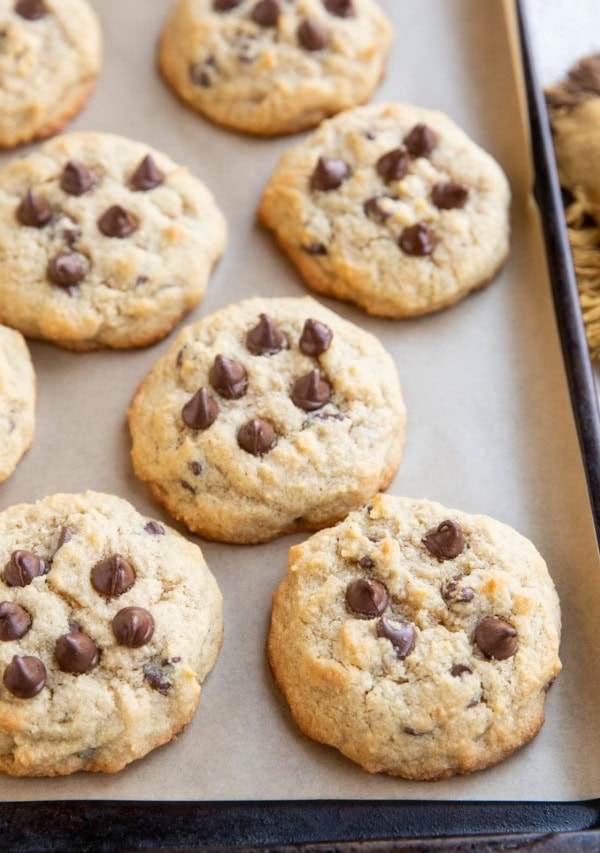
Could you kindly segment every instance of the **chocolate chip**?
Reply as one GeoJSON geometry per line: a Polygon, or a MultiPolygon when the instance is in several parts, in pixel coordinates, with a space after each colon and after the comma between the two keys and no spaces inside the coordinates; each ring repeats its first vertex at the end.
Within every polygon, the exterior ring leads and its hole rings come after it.
{"type": "Polygon", "coordinates": [[[55,642],[55,657],[61,671],[65,672],[82,674],[90,671],[98,665],[100,658],[100,651],[90,637],[81,631],[77,631],[60,636],[55,642]]]}
{"type": "Polygon", "coordinates": [[[452,209],[464,207],[468,199],[469,193],[469,188],[464,184],[453,182],[438,182],[433,186],[431,197],[434,204],[441,209],[452,209]]]}
{"type": "Polygon", "coordinates": [[[406,146],[401,146],[384,154],[377,160],[376,167],[376,171],[384,181],[389,182],[402,179],[408,173],[409,165],[409,156],[406,146]]]}
{"type": "Polygon", "coordinates": [[[122,239],[130,235],[136,231],[139,223],[135,216],[120,205],[113,205],[104,212],[98,221],[98,227],[102,234],[108,237],[122,239]]]}
{"type": "Polygon", "coordinates": [[[73,252],[63,251],[54,256],[50,261],[47,268],[47,274],[50,281],[55,284],[65,288],[69,288],[78,283],[85,277],[86,271],[86,265],[84,256],[79,253],[73,252]]]}
{"type": "Polygon", "coordinates": [[[412,736],[422,736],[427,733],[425,732],[419,731],[419,730],[413,727],[409,726],[405,726],[403,730],[406,734],[408,734],[412,736]]]}
{"type": "Polygon", "coordinates": [[[237,437],[238,445],[249,453],[255,456],[259,456],[264,454],[272,448],[276,442],[276,434],[271,424],[265,420],[256,418],[247,422],[238,430],[237,437]]]}
{"type": "Polygon", "coordinates": [[[14,655],[10,664],[6,667],[3,677],[3,682],[8,691],[18,698],[26,699],[34,697],[42,690],[46,682],[46,668],[39,658],[32,656],[20,656],[14,655]]]}
{"type": "Polygon", "coordinates": [[[297,29],[297,37],[300,44],[303,48],[309,51],[318,51],[326,47],[329,43],[329,35],[326,29],[322,26],[318,20],[311,18],[307,18],[300,23],[297,29]]]}
{"type": "Polygon", "coordinates": [[[52,210],[48,201],[42,196],[30,189],[22,200],[17,208],[16,214],[20,223],[29,227],[41,228],[48,223],[52,216],[52,210]]]}
{"type": "MultiPolygon", "coordinates": [[[[325,412],[316,412],[312,417],[312,419],[323,420],[330,420],[341,421],[349,419],[347,415],[341,412],[337,411],[327,411],[325,412]]],[[[311,421],[307,420],[303,425],[303,429],[304,427],[309,425],[311,421]]]]}
{"type": "Polygon", "coordinates": [[[213,0],[213,9],[220,12],[231,10],[242,4],[243,0],[213,0]]]}
{"type": "Polygon", "coordinates": [[[91,583],[96,591],[109,597],[116,597],[128,591],[133,585],[136,579],[135,571],[128,561],[118,553],[96,563],[91,572],[91,583]]]}
{"type": "Polygon", "coordinates": [[[93,176],[89,169],[81,162],[73,160],[69,160],[65,166],[61,178],[60,185],[65,193],[75,196],[80,196],[90,189],[93,184],[94,180],[93,176]]]}
{"type": "Polygon", "coordinates": [[[447,519],[440,523],[437,527],[429,529],[423,537],[422,542],[430,553],[440,561],[453,559],[459,555],[464,549],[465,544],[463,531],[460,525],[455,521],[447,519]]]}
{"type": "Polygon", "coordinates": [[[420,123],[413,127],[409,133],[403,141],[412,157],[429,156],[436,146],[438,141],[437,135],[426,124],[420,123]]]}
{"type": "Polygon", "coordinates": [[[467,664],[460,663],[454,665],[451,670],[451,675],[454,677],[460,677],[461,675],[466,673],[471,674],[474,670],[467,664]]]}
{"type": "Polygon", "coordinates": [[[56,550],[58,550],[70,541],[71,541],[74,532],[73,529],[67,526],[63,526],[61,529],[58,540],[56,550]]]}
{"type": "Polygon", "coordinates": [[[476,626],[474,638],[476,644],[486,657],[501,660],[507,659],[516,653],[518,646],[518,633],[509,623],[497,617],[487,617],[476,626]]]}
{"type": "Polygon", "coordinates": [[[387,590],[384,584],[376,580],[364,578],[360,578],[350,583],[347,588],[346,593],[346,603],[350,610],[362,617],[367,618],[374,618],[381,615],[385,610],[389,602],[387,590]]]}
{"type": "Polygon", "coordinates": [[[190,492],[191,494],[196,495],[197,491],[195,487],[187,481],[182,479],[180,481],[180,485],[186,490],[190,492]]]}
{"type": "Polygon", "coordinates": [[[150,190],[163,183],[165,176],[163,172],[158,168],[152,156],[148,154],[141,161],[134,172],[130,180],[130,184],[135,190],[144,191],[150,190]]]}
{"type": "Polygon", "coordinates": [[[185,346],[178,351],[178,353],[176,359],[176,365],[179,369],[181,367],[183,363],[185,346]]]}
{"type": "Polygon", "coordinates": [[[458,587],[459,582],[462,578],[462,574],[450,579],[443,584],[441,590],[442,598],[449,603],[466,603],[472,601],[475,594],[473,589],[467,586],[458,587]]]}
{"type": "Polygon", "coordinates": [[[350,171],[346,162],[340,158],[320,157],[310,179],[310,185],[312,189],[324,191],[330,191],[339,187],[350,175],[350,171]]]}
{"type": "Polygon", "coordinates": [[[433,252],[435,245],[433,236],[430,230],[422,223],[418,223],[413,226],[404,229],[398,241],[399,245],[406,254],[413,256],[425,256],[429,255],[433,252]]]}
{"type": "Polygon", "coordinates": [[[30,20],[36,20],[45,16],[49,11],[43,0],[18,0],[14,8],[15,12],[23,18],[30,20]]]}
{"type": "Polygon", "coordinates": [[[246,392],[248,383],[246,371],[240,363],[223,355],[217,355],[209,372],[209,377],[211,384],[217,393],[227,399],[238,399],[244,396],[246,392]]]}
{"type": "Polygon", "coordinates": [[[182,408],[182,419],[187,426],[193,429],[204,430],[211,426],[218,416],[219,410],[218,405],[210,395],[207,388],[202,386],[194,395],[182,408]]]}
{"type": "Polygon", "coordinates": [[[383,617],[378,620],[376,629],[378,637],[388,639],[392,644],[396,652],[397,657],[402,660],[405,659],[412,649],[415,641],[415,632],[414,627],[411,623],[403,622],[399,622],[397,626],[393,626],[383,617]]]}
{"type": "Polygon", "coordinates": [[[246,340],[246,345],[249,351],[256,355],[273,354],[279,351],[283,348],[285,341],[284,337],[275,326],[271,318],[266,313],[261,313],[258,324],[247,333],[246,340]]]}
{"type": "Polygon", "coordinates": [[[43,576],[48,570],[45,561],[29,551],[25,550],[16,550],[11,554],[11,558],[6,564],[4,568],[3,577],[4,582],[10,587],[24,587],[29,585],[35,577],[43,576]]]}
{"type": "Polygon", "coordinates": [[[192,472],[195,476],[200,476],[203,469],[202,464],[196,461],[189,462],[189,467],[192,472]]]}
{"type": "Polygon", "coordinates": [[[326,380],[322,379],[318,368],[315,368],[309,373],[299,378],[295,383],[292,391],[291,398],[294,404],[298,407],[306,411],[313,411],[322,407],[330,400],[332,390],[330,385],[326,380]]]}
{"type": "Polygon", "coordinates": [[[372,570],[376,565],[375,561],[367,554],[358,560],[358,565],[365,570],[372,570]]]}
{"type": "Polygon", "coordinates": [[[314,319],[310,318],[305,321],[299,342],[300,350],[306,355],[315,357],[323,353],[329,349],[333,336],[331,329],[326,324],[314,319]]]}
{"type": "Polygon", "coordinates": [[[140,607],[131,606],[120,610],[112,620],[112,629],[118,644],[131,648],[138,648],[148,643],[154,634],[155,626],[154,619],[148,610],[140,607]]]}
{"type": "Polygon", "coordinates": [[[277,0],[259,0],[252,9],[251,16],[252,20],[261,26],[267,27],[276,25],[281,11],[277,0]]]}
{"type": "Polygon", "coordinates": [[[169,662],[164,663],[157,659],[153,659],[144,665],[144,676],[151,688],[163,694],[167,694],[171,687],[171,683],[165,671],[166,666],[170,668],[169,662]]]}
{"type": "Polygon", "coordinates": [[[189,76],[192,83],[203,88],[209,88],[212,84],[211,74],[206,63],[195,63],[189,66],[189,76]]]}
{"type": "Polygon", "coordinates": [[[73,227],[71,228],[63,228],[62,235],[63,239],[69,247],[73,247],[74,244],[78,241],[81,236],[81,230],[77,227],[73,227]]]}
{"type": "Polygon", "coordinates": [[[324,5],[328,12],[333,15],[344,18],[355,16],[355,11],[353,3],[353,0],[323,0],[324,5]]]}
{"type": "Polygon", "coordinates": [[[383,208],[381,203],[383,199],[390,197],[385,196],[375,196],[366,200],[363,205],[363,209],[368,218],[377,223],[382,224],[390,217],[391,213],[383,208]]]}
{"type": "Polygon", "coordinates": [[[308,254],[318,256],[318,255],[323,256],[328,254],[328,250],[326,245],[320,242],[313,242],[313,243],[301,245],[301,249],[308,254]]]}
{"type": "Polygon", "coordinates": [[[165,535],[166,532],[164,527],[159,523],[153,520],[149,520],[144,526],[144,529],[148,534],[153,535],[165,535]]]}
{"type": "Polygon", "coordinates": [[[0,641],[8,641],[22,638],[30,629],[32,622],[31,615],[22,607],[14,603],[4,601],[0,603],[0,641]]]}

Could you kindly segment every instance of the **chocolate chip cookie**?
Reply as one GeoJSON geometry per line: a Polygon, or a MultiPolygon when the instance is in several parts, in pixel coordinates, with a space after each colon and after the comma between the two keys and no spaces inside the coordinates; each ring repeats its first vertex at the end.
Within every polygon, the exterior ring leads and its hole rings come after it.
{"type": "Polygon", "coordinates": [[[6,480],[33,441],[36,394],[36,381],[33,367],[27,346],[22,336],[14,330],[0,326],[0,482],[6,480]]]}
{"type": "Polygon", "coordinates": [[[535,736],[543,724],[546,693],[561,667],[558,655],[560,616],[558,599],[544,560],[529,541],[509,527],[486,516],[466,514],[431,501],[377,495],[369,506],[290,550],[288,572],[274,596],[268,651],[273,673],[300,728],[310,737],[335,747],[370,772],[382,772],[412,780],[436,780],[496,764],[535,736]]]}
{"type": "Polygon", "coordinates": [[[11,147],[30,140],[44,138],[58,132],[84,105],[94,86],[101,59],[101,34],[98,20],[92,6],[85,0],[0,0],[0,147],[11,147]]]}
{"type": "Polygon", "coordinates": [[[139,387],[129,411],[129,421],[133,440],[132,459],[137,476],[148,482],[157,501],[193,531],[210,539],[241,543],[263,542],[293,531],[317,529],[335,522],[389,485],[400,463],[404,431],[405,409],[395,365],[378,340],[310,299],[254,299],[227,307],[184,329],[139,387]]]}
{"type": "Polygon", "coordinates": [[[215,122],[239,130],[266,136],[295,132],[315,125],[325,117],[368,100],[381,77],[392,38],[391,25],[374,0],[178,0],[164,25],[159,53],[159,64],[165,79],[183,100],[215,122]]]}
{"type": "Polygon", "coordinates": [[[370,314],[397,318],[428,313],[448,306],[493,279],[508,253],[510,193],[508,183],[498,164],[443,114],[408,105],[386,104],[356,108],[323,123],[314,133],[282,156],[263,194],[258,214],[314,291],[357,303],[370,314]]]}
{"type": "Polygon", "coordinates": [[[31,337],[45,338],[65,348],[84,351],[105,347],[123,348],[145,346],[165,336],[185,312],[202,298],[211,270],[223,251],[226,237],[225,221],[206,186],[163,154],[137,141],[98,133],[78,133],[50,140],[35,152],[12,162],[0,171],[0,320],[31,337]]]}
{"type": "Polygon", "coordinates": [[[142,517],[124,500],[108,495],[87,492],[79,495],[54,495],[31,505],[16,505],[0,513],[0,771],[16,776],[55,776],[82,770],[115,772],[173,738],[191,720],[199,701],[201,684],[215,662],[222,641],[222,602],[220,592],[199,548],[159,522],[142,517]]]}

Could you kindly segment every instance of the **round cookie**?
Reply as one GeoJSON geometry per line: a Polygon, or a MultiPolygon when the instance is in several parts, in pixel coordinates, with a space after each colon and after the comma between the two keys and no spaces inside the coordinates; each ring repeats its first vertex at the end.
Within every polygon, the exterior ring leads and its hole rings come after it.
{"type": "Polygon", "coordinates": [[[241,543],[263,542],[290,532],[317,529],[337,521],[390,484],[400,462],[404,432],[405,410],[395,365],[378,340],[310,299],[255,298],[227,307],[184,329],[139,387],[128,413],[133,442],[132,457],[135,473],[148,483],[156,500],[193,531],[213,540],[241,543]]]}
{"type": "Polygon", "coordinates": [[[50,140],[35,152],[12,162],[0,171],[0,320],[29,336],[47,339],[68,349],[85,351],[105,347],[123,348],[145,346],[165,336],[185,312],[202,299],[211,270],[223,251],[226,237],[226,224],[209,191],[202,183],[163,154],[137,141],[98,133],[78,133],[50,140]]]}
{"type": "Polygon", "coordinates": [[[36,381],[33,367],[27,346],[22,336],[14,330],[0,326],[0,482],[6,480],[33,441],[36,394],[36,381]]]}
{"type": "Polygon", "coordinates": [[[368,100],[383,74],[384,65],[392,40],[392,26],[374,0],[178,0],[164,25],[159,51],[159,64],[165,79],[183,100],[215,122],[234,129],[267,136],[296,132],[316,125],[325,117],[368,100]]]}
{"type": "Polygon", "coordinates": [[[0,514],[0,771],[17,776],[55,776],[82,770],[114,772],[173,738],[191,720],[199,701],[201,684],[215,662],[222,640],[222,598],[198,547],[157,522],[141,517],[126,500],[89,491],[78,495],[54,495],[31,505],[15,505],[0,514]]]}
{"type": "Polygon", "coordinates": [[[312,135],[282,155],[262,196],[258,214],[314,291],[356,303],[370,314],[397,318],[419,315],[445,308],[493,279],[508,253],[510,189],[499,165],[443,114],[408,105],[386,104],[356,108],[323,123],[312,135]]]}
{"type": "Polygon", "coordinates": [[[96,14],[87,0],[0,0],[0,147],[11,147],[21,143],[50,136],[56,133],[81,109],[93,89],[101,60],[101,32],[96,14]]]}
{"type": "Polygon", "coordinates": [[[435,780],[484,768],[501,761],[537,734],[543,723],[546,692],[561,668],[559,658],[560,614],[558,598],[543,559],[529,541],[509,527],[486,516],[465,514],[430,501],[378,495],[369,506],[290,550],[288,572],[274,596],[268,652],[275,680],[287,699],[296,722],[308,736],[335,747],[369,772],[382,772],[412,780],[435,780]]]}

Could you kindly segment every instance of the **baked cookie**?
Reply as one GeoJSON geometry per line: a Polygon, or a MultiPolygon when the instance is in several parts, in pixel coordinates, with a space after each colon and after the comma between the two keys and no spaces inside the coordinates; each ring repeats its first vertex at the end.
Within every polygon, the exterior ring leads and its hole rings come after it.
{"type": "Polygon", "coordinates": [[[55,776],[82,770],[114,772],[174,738],[191,719],[199,702],[201,683],[215,662],[222,641],[222,602],[220,592],[199,548],[162,524],[142,517],[124,499],[88,491],[78,495],[54,495],[31,505],[16,505],[0,513],[0,771],[17,776],[55,776]]]}
{"type": "Polygon", "coordinates": [[[502,760],[537,734],[543,723],[545,694],[561,667],[558,655],[560,615],[558,598],[544,562],[532,544],[509,527],[490,518],[447,509],[431,501],[377,495],[369,506],[290,550],[288,572],[274,596],[268,651],[275,680],[287,699],[296,722],[308,736],[335,747],[370,772],[382,772],[412,780],[436,780],[484,768],[502,760]]]}
{"type": "Polygon", "coordinates": [[[135,474],[148,483],[156,500],[191,530],[207,538],[234,543],[260,543],[293,531],[317,529],[335,522],[390,484],[401,459],[405,416],[402,394],[394,362],[376,339],[310,299],[254,298],[225,308],[184,329],[141,384],[130,407],[129,420],[133,440],[132,457],[135,474]]]}
{"type": "Polygon", "coordinates": [[[27,346],[22,336],[14,330],[0,326],[0,482],[6,480],[33,441],[36,394],[36,381],[33,367],[27,346]]]}
{"type": "Polygon", "coordinates": [[[316,125],[325,117],[368,100],[381,77],[392,38],[392,26],[374,0],[179,0],[174,5],[163,29],[159,52],[159,64],[165,79],[183,100],[215,122],[234,129],[267,136],[296,132],[316,125]]]}
{"type": "Polygon", "coordinates": [[[101,60],[101,33],[97,16],[88,0],[0,0],[0,147],[11,147],[21,143],[50,136],[58,132],[82,107],[93,89],[101,60]]]}
{"type": "Polygon", "coordinates": [[[211,270],[223,251],[226,237],[225,221],[206,187],[163,154],[130,139],[96,133],[79,133],[53,139],[32,154],[14,161],[0,171],[0,320],[29,336],[47,339],[65,348],[84,351],[105,347],[123,348],[145,346],[165,336],[185,312],[202,299],[211,270]]]}
{"type": "Polygon", "coordinates": [[[491,280],[507,256],[509,232],[508,208],[510,199],[509,185],[500,167],[443,114],[407,105],[391,104],[356,108],[323,123],[314,133],[282,156],[263,194],[258,213],[260,220],[270,229],[313,290],[356,303],[371,314],[397,318],[428,313],[448,306],[491,280]]]}

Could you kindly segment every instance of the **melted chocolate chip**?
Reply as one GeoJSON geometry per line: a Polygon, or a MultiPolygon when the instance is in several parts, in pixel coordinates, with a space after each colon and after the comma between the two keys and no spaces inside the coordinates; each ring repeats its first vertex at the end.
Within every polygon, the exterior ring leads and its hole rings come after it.
{"type": "Polygon", "coordinates": [[[134,569],[126,559],[119,554],[115,554],[95,564],[91,572],[91,583],[95,590],[101,594],[110,597],[116,597],[128,591],[135,584],[136,575],[134,569]]]}
{"type": "Polygon", "coordinates": [[[329,43],[329,35],[326,29],[322,26],[318,20],[311,18],[305,18],[299,25],[297,29],[297,37],[300,44],[305,50],[311,51],[318,51],[326,47],[329,43]]]}
{"type": "Polygon", "coordinates": [[[49,11],[43,0],[18,0],[14,8],[15,12],[23,18],[29,20],[36,20],[45,16],[49,11]]]}
{"type": "Polygon", "coordinates": [[[85,277],[86,271],[86,266],[84,256],[79,253],[73,252],[63,251],[54,256],[48,264],[47,273],[49,280],[60,287],[69,288],[77,284],[85,277]]]}
{"type": "Polygon", "coordinates": [[[318,356],[329,349],[333,336],[331,329],[326,324],[314,319],[310,318],[305,321],[299,342],[299,348],[306,355],[314,357],[318,356]]]}
{"type": "Polygon", "coordinates": [[[276,26],[281,10],[277,0],[259,0],[252,9],[251,17],[254,22],[264,27],[276,26]]]}
{"type": "Polygon", "coordinates": [[[389,182],[402,179],[408,172],[410,159],[406,146],[401,146],[384,154],[377,160],[376,167],[376,171],[384,181],[389,182]]]}
{"type": "Polygon", "coordinates": [[[350,610],[362,617],[367,618],[374,618],[381,615],[385,610],[389,602],[389,597],[386,588],[384,584],[376,580],[364,578],[360,578],[350,583],[347,588],[346,593],[346,603],[350,610]]]}
{"type": "Polygon", "coordinates": [[[150,687],[155,690],[163,694],[167,693],[172,686],[165,669],[170,668],[169,661],[163,662],[158,659],[153,659],[144,665],[144,676],[150,687]]]}
{"type": "Polygon", "coordinates": [[[358,560],[358,565],[365,570],[371,570],[375,568],[376,564],[375,562],[368,554],[358,560]]]}
{"type": "Polygon", "coordinates": [[[273,447],[276,442],[276,434],[271,424],[265,420],[256,418],[247,422],[238,430],[237,437],[238,445],[249,453],[255,456],[259,456],[265,454],[273,447]]]}
{"type": "Polygon", "coordinates": [[[468,199],[469,193],[469,188],[464,184],[453,182],[439,182],[433,186],[431,197],[434,204],[441,209],[454,209],[464,207],[468,199]]]}
{"type": "Polygon", "coordinates": [[[130,184],[135,190],[146,191],[153,189],[163,183],[165,176],[163,172],[158,168],[152,156],[148,154],[141,161],[134,172],[130,180],[130,184]]]}
{"type": "Polygon", "coordinates": [[[49,222],[52,216],[52,210],[48,201],[42,196],[30,189],[22,200],[17,208],[16,214],[20,223],[26,226],[31,227],[40,228],[49,222]]]}
{"type": "Polygon", "coordinates": [[[326,380],[322,379],[318,368],[315,368],[309,373],[299,378],[295,383],[292,391],[291,398],[294,404],[298,407],[306,411],[313,411],[322,407],[330,400],[332,390],[330,385],[326,380]]]}
{"type": "Polygon", "coordinates": [[[90,637],[81,631],[77,631],[60,636],[55,642],[55,657],[61,671],[65,672],[82,674],[90,671],[98,665],[100,658],[100,651],[90,637]]]}
{"type": "Polygon", "coordinates": [[[460,677],[461,675],[466,673],[471,674],[474,670],[467,664],[460,663],[454,665],[451,670],[451,675],[454,677],[460,677]]]}
{"type": "Polygon", "coordinates": [[[406,254],[413,256],[426,256],[431,255],[435,247],[434,239],[430,230],[422,223],[418,223],[410,227],[404,229],[399,239],[398,244],[406,254]]]}
{"type": "Polygon", "coordinates": [[[136,231],[139,223],[135,216],[120,205],[113,205],[104,212],[98,221],[98,227],[102,234],[108,237],[122,239],[130,235],[136,231]]]}
{"type": "Polygon", "coordinates": [[[355,16],[355,11],[353,3],[353,0],[323,0],[324,5],[329,13],[338,17],[346,18],[355,16]]]}
{"type": "Polygon", "coordinates": [[[56,550],[58,550],[70,541],[71,541],[74,532],[73,529],[67,526],[63,526],[61,529],[58,540],[56,550]]]}
{"type": "Polygon", "coordinates": [[[277,329],[272,320],[267,314],[261,312],[258,324],[247,333],[246,340],[246,345],[249,351],[256,355],[273,354],[281,350],[285,344],[285,340],[281,332],[277,329]]]}
{"type": "Polygon", "coordinates": [[[48,570],[47,566],[44,560],[27,550],[16,550],[11,555],[10,560],[6,563],[3,573],[3,580],[10,587],[24,587],[29,585],[35,577],[43,576],[48,570]]]}
{"type": "Polygon", "coordinates": [[[518,633],[509,623],[497,617],[489,617],[482,620],[476,627],[474,638],[477,645],[486,657],[501,660],[507,659],[516,653],[518,646],[518,633]]]}
{"type": "Polygon", "coordinates": [[[246,392],[248,383],[246,371],[240,363],[223,355],[217,355],[209,372],[209,379],[216,392],[226,399],[238,399],[244,396],[246,392]]]}
{"type": "Polygon", "coordinates": [[[378,224],[382,224],[389,218],[391,214],[383,208],[381,203],[383,199],[388,198],[387,196],[375,196],[366,200],[363,205],[363,209],[367,217],[378,224]]]}
{"type": "Polygon", "coordinates": [[[148,534],[153,535],[165,535],[166,532],[164,527],[159,523],[153,520],[149,520],[144,526],[144,529],[148,534]]]}
{"type": "Polygon", "coordinates": [[[209,428],[216,419],[219,413],[219,409],[218,405],[210,395],[207,388],[202,386],[194,395],[182,408],[182,418],[185,424],[192,429],[203,430],[209,428]]]}
{"type": "Polygon", "coordinates": [[[212,84],[212,70],[215,66],[214,57],[211,57],[204,62],[191,64],[189,68],[189,76],[192,83],[203,88],[209,88],[212,84]]]}
{"type": "Polygon", "coordinates": [[[328,250],[326,245],[320,242],[313,242],[313,243],[301,245],[301,249],[308,254],[318,256],[318,255],[323,256],[328,254],[328,250]]]}
{"type": "Polygon", "coordinates": [[[310,185],[312,189],[324,191],[330,191],[338,188],[350,175],[350,171],[346,162],[340,158],[320,157],[310,179],[310,185]]]}
{"type": "Polygon", "coordinates": [[[22,638],[30,629],[32,622],[31,615],[22,607],[14,603],[5,601],[0,603],[0,641],[8,641],[22,638]]]}
{"type": "Polygon", "coordinates": [[[462,578],[462,574],[450,579],[443,584],[441,590],[442,598],[448,603],[466,603],[472,601],[475,594],[473,589],[468,586],[458,587],[459,582],[462,578]]]}
{"type": "Polygon", "coordinates": [[[80,196],[90,189],[93,184],[94,180],[93,176],[89,169],[81,162],[73,160],[69,160],[65,166],[61,178],[60,185],[64,192],[70,195],[76,196],[80,196]]]}
{"type": "Polygon", "coordinates": [[[409,134],[404,138],[404,143],[410,154],[414,157],[429,156],[436,146],[438,141],[437,135],[425,124],[419,123],[413,127],[409,134]]]}
{"type": "Polygon", "coordinates": [[[423,536],[422,541],[430,553],[440,561],[453,559],[459,555],[464,549],[465,544],[463,531],[460,525],[455,521],[447,519],[439,524],[436,528],[432,528],[423,536]]]}
{"type": "Polygon", "coordinates": [[[213,9],[220,12],[231,10],[242,4],[243,0],[213,0],[213,9]]]}
{"type": "Polygon", "coordinates": [[[401,622],[393,626],[383,617],[378,621],[376,630],[378,637],[388,639],[392,644],[396,652],[397,657],[402,660],[408,655],[414,646],[415,638],[415,632],[414,627],[411,623],[401,622]]]}
{"type": "Polygon", "coordinates": [[[18,698],[26,699],[34,697],[42,690],[46,682],[46,668],[39,658],[32,656],[20,656],[14,655],[10,664],[6,667],[3,677],[3,682],[8,691],[18,698]]]}
{"type": "Polygon", "coordinates": [[[120,610],[112,620],[112,629],[118,644],[131,648],[138,648],[148,643],[154,634],[155,626],[154,619],[148,610],[140,607],[131,606],[120,610]]]}
{"type": "Polygon", "coordinates": [[[195,476],[200,476],[202,472],[203,468],[200,462],[194,461],[188,463],[190,469],[195,476]]]}

